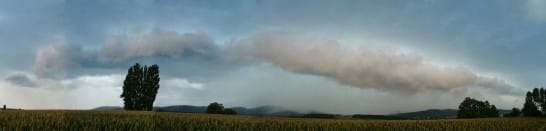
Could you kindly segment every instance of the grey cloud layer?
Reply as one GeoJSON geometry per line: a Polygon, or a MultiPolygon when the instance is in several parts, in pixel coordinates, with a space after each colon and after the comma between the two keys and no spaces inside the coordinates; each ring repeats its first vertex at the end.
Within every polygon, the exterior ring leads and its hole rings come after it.
{"type": "Polygon", "coordinates": [[[4,79],[7,81],[13,84],[25,87],[33,87],[31,88],[37,87],[37,84],[26,75],[22,74],[13,74],[15,75],[11,75],[4,79]]]}
{"type": "MultiPolygon", "coordinates": [[[[471,64],[480,71],[502,73],[524,87],[534,86],[542,81],[543,74],[535,72],[544,72],[542,59],[546,54],[541,51],[544,39],[544,24],[529,23],[526,16],[544,22],[544,2],[538,0],[489,2],[468,0],[457,1],[302,1],[281,0],[277,1],[239,1],[233,2],[188,0],[190,1],[140,1],[128,2],[106,1],[43,1],[39,2],[17,1],[2,1],[0,5],[0,13],[3,17],[0,25],[4,30],[0,30],[0,43],[12,43],[0,52],[3,66],[20,69],[25,69],[32,63],[33,53],[29,47],[37,46],[53,35],[65,35],[68,43],[103,47],[107,45],[94,45],[99,42],[103,42],[113,31],[123,31],[139,28],[147,28],[152,25],[187,30],[200,29],[219,37],[229,37],[236,36],[264,28],[275,28],[299,30],[303,32],[321,32],[348,37],[354,35],[377,35],[369,37],[387,37],[391,39],[409,42],[398,45],[413,47],[440,57],[454,58],[458,61],[471,64]]],[[[124,34],[111,39],[128,40],[124,34]]],[[[128,55],[110,59],[125,59],[128,55]]],[[[97,62],[88,62],[85,66],[97,62]]]]}
{"type": "Polygon", "coordinates": [[[394,51],[367,48],[363,46],[357,46],[353,48],[341,44],[334,40],[286,35],[278,33],[260,33],[250,38],[232,42],[225,47],[215,45],[210,38],[202,33],[187,33],[183,34],[173,31],[166,31],[159,29],[154,29],[150,32],[132,36],[125,36],[115,35],[108,39],[102,47],[96,51],[85,50],[80,47],[74,47],[66,45],[55,45],[38,50],[35,66],[39,72],[51,72],[48,70],[55,70],[80,66],[86,62],[104,64],[128,61],[135,58],[148,57],[152,58],[161,57],[166,57],[178,60],[192,56],[211,59],[204,59],[213,61],[226,60],[241,62],[264,60],[291,72],[324,76],[331,78],[341,83],[363,88],[371,88],[412,92],[433,89],[447,89],[476,86],[483,87],[494,87],[505,89],[512,87],[503,81],[493,78],[480,76],[462,67],[438,67],[424,63],[421,57],[415,55],[398,53],[394,51]]]}
{"type": "Polygon", "coordinates": [[[150,33],[140,35],[128,38],[120,35],[113,36],[108,39],[100,52],[101,56],[111,60],[122,61],[133,58],[151,56],[165,56],[175,58],[179,58],[183,56],[194,55],[196,54],[202,56],[211,55],[216,51],[216,47],[213,41],[204,34],[200,32],[196,33],[190,33],[180,34],[174,31],[165,31],[155,27],[150,33]]]}
{"type": "Polygon", "coordinates": [[[84,46],[61,43],[45,46],[39,49],[38,50],[35,61],[34,68],[37,73],[43,75],[54,75],[63,69],[68,69],[76,67],[109,67],[116,66],[116,64],[127,62],[136,59],[150,57],[165,57],[177,59],[183,57],[195,56],[204,57],[214,54],[217,49],[212,40],[202,33],[188,33],[182,34],[172,31],[164,31],[160,29],[154,29],[150,32],[148,32],[134,36],[128,37],[124,35],[113,35],[107,39],[100,49],[86,48],[84,46]]]}
{"type": "Polygon", "coordinates": [[[38,49],[37,54],[35,60],[34,68],[39,75],[55,75],[56,72],[61,70],[65,68],[76,67],[82,66],[83,63],[93,62],[96,56],[92,52],[86,51],[80,46],[74,45],[69,45],[62,43],[55,43],[57,44],[48,45],[38,49]]]}
{"type": "Polygon", "coordinates": [[[395,51],[372,49],[364,47],[358,47],[352,48],[348,46],[344,46],[332,40],[314,39],[310,39],[294,37],[287,35],[266,34],[255,37],[254,41],[257,51],[261,57],[284,69],[299,73],[311,74],[325,76],[335,79],[340,82],[346,84],[364,88],[371,88],[400,90],[419,91],[431,89],[448,89],[460,87],[476,86],[485,87],[499,87],[502,89],[507,89],[511,87],[504,82],[495,78],[483,77],[464,68],[460,67],[438,67],[424,63],[421,57],[409,54],[400,54],[395,51]]]}

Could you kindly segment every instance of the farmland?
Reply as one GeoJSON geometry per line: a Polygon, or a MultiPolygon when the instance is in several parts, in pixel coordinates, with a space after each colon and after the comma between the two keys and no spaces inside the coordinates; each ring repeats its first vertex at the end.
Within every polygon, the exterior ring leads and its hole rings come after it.
{"type": "Polygon", "coordinates": [[[51,130],[221,130],[329,130],[546,130],[546,119],[542,118],[499,118],[465,119],[425,120],[368,120],[346,119],[317,119],[295,118],[271,117],[242,116],[228,115],[219,115],[184,113],[160,112],[117,111],[80,111],[58,110],[47,110],[25,111],[10,110],[6,111],[0,111],[0,130],[42,130],[46,129],[51,130]]]}

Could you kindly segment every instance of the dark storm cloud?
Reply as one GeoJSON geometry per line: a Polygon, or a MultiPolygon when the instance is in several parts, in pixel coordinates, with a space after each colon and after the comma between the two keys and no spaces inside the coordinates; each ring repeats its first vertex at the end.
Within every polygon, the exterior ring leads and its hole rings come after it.
{"type": "Polygon", "coordinates": [[[16,85],[24,87],[29,87],[34,88],[38,87],[37,84],[26,75],[22,74],[13,74],[15,75],[11,75],[4,79],[4,80],[16,85]]]}
{"type": "Polygon", "coordinates": [[[118,35],[110,37],[100,51],[100,56],[101,56],[108,60],[119,61],[124,61],[128,59],[151,56],[162,56],[176,58],[191,56],[202,56],[213,55],[216,53],[217,47],[209,37],[201,32],[195,33],[187,33],[181,34],[175,31],[166,31],[155,27],[151,32],[137,36],[125,37],[118,35]]]}
{"type": "Polygon", "coordinates": [[[209,37],[202,33],[186,33],[182,34],[175,31],[167,31],[156,28],[152,30],[138,35],[127,36],[121,35],[113,35],[103,42],[104,44],[98,49],[92,48],[88,48],[78,45],[65,44],[61,43],[43,46],[37,50],[34,66],[35,71],[42,76],[64,77],[72,75],[68,71],[75,71],[71,73],[80,73],[90,69],[125,67],[136,62],[142,61],[176,63],[176,61],[203,61],[208,62],[208,59],[215,59],[218,51],[217,47],[209,37]]]}
{"type": "Polygon", "coordinates": [[[85,52],[80,46],[75,45],[57,44],[53,44],[40,48],[36,54],[35,64],[35,68],[39,74],[46,73],[44,74],[50,73],[54,73],[55,71],[59,71],[65,68],[79,66],[84,62],[94,58],[88,55],[92,55],[92,53],[85,52]]]}

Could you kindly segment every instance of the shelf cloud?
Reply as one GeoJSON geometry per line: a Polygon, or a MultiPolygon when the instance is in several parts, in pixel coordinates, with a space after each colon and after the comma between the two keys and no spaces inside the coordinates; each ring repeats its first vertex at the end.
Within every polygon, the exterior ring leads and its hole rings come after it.
{"type": "Polygon", "coordinates": [[[382,90],[410,92],[417,92],[432,89],[450,89],[464,87],[480,87],[504,89],[508,89],[512,87],[504,81],[496,78],[482,76],[463,67],[441,67],[428,64],[418,55],[400,53],[395,50],[374,49],[364,46],[355,46],[345,45],[328,38],[315,38],[275,32],[266,32],[258,33],[248,38],[233,41],[225,46],[216,45],[205,33],[181,33],[155,28],[151,31],[140,35],[126,36],[114,35],[105,41],[102,47],[94,51],[86,51],[79,47],[63,45],[56,45],[38,50],[35,66],[40,71],[45,72],[49,69],[68,68],[75,66],[82,65],[81,62],[92,62],[103,64],[128,61],[135,58],[148,57],[166,57],[175,61],[190,57],[197,57],[212,61],[223,61],[228,60],[243,63],[250,63],[262,61],[268,62],[287,71],[295,73],[323,76],[347,85],[360,88],[373,88],[382,90]]]}
{"type": "Polygon", "coordinates": [[[253,40],[260,57],[286,70],[294,72],[328,77],[336,80],[344,84],[362,88],[372,88],[392,90],[417,91],[432,89],[450,89],[454,88],[475,86],[507,89],[512,87],[500,79],[481,76],[463,67],[442,67],[426,64],[420,56],[409,54],[398,53],[394,51],[368,48],[363,46],[353,47],[343,45],[334,40],[330,40],[306,38],[300,38],[287,35],[269,33],[256,36],[253,40]]]}

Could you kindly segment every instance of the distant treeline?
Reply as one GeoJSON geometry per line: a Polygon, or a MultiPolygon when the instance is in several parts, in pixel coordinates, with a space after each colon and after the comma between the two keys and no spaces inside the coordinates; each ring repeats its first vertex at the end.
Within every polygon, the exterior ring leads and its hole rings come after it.
{"type": "Polygon", "coordinates": [[[306,118],[318,118],[327,119],[331,119],[335,118],[339,116],[340,116],[342,115],[331,114],[315,113],[309,113],[311,114],[306,114],[301,117],[306,118]]]}
{"type": "Polygon", "coordinates": [[[352,116],[352,118],[359,119],[375,119],[392,120],[406,120],[411,118],[401,117],[394,116],[378,115],[370,115],[360,114],[356,114],[352,116]]]}

